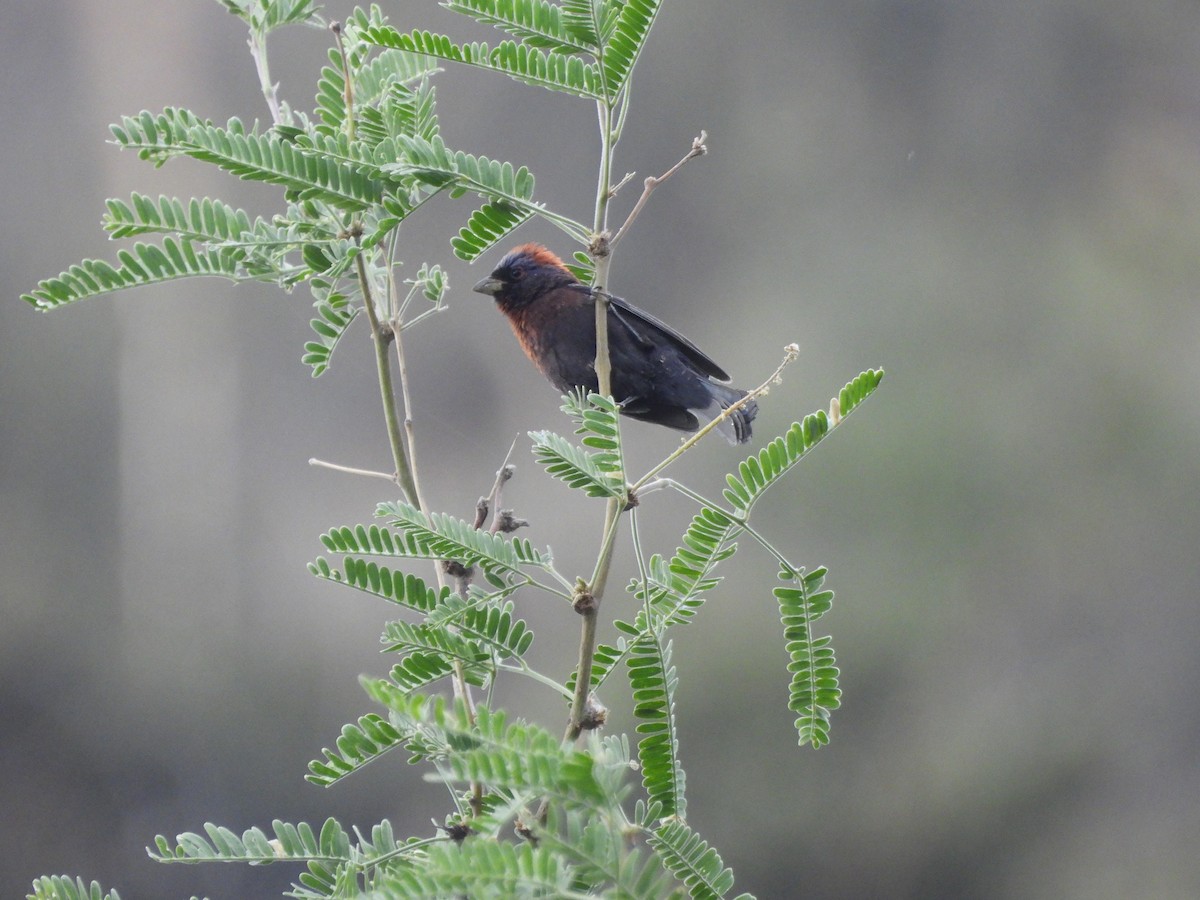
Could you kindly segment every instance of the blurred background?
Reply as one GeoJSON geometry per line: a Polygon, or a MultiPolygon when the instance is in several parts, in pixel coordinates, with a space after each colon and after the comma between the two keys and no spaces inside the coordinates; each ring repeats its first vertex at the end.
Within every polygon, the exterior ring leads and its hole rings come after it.
{"type": "MultiPolygon", "coordinates": [[[[706,128],[711,152],[659,190],[616,257],[612,289],[679,327],[747,386],[760,381],[794,340],[804,353],[766,400],[754,430],[759,447],[871,365],[889,371],[879,393],[758,508],[759,525],[797,564],[828,566],[838,602],[822,624],[834,637],[845,695],[827,749],[796,748],[771,562],[749,543],[675,650],[682,683],[678,715],[690,791],[689,820],[759,898],[1176,898],[1200,896],[1200,601],[1200,302],[1200,5],[1180,0],[859,0],[668,2],[641,63],[617,170],[639,173],[615,202],[620,222],[645,176],[666,170],[706,128]]],[[[215,119],[267,117],[241,24],[213,1],[8,0],[0,42],[4,233],[0,246],[0,787],[0,896],[23,896],[35,875],[72,872],[136,898],[276,896],[297,874],[282,867],[164,867],[147,861],[145,844],[214,821],[239,830],[279,819],[369,825],[387,816],[401,833],[428,833],[449,808],[444,793],[396,756],[327,791],[303,782],[306,763],[370,705],[355,676],[387,672],[377,635],[393,611],[365,596],[314,581],[304,571],[327,527],[370,520],[376,502],[396,495],[386,484],[309,467],[309,457],[386,470],[387,448],[365,331],[357,327],[319,381],[300,363],[312,298],[215,280],[140,290],[38,316],[17,297],[83,257],[115,258],[98,224],[105,198],[131,193],[217,196],[260,215],[278,210],[277,192],[180,160],[158,170],[104,143],[118,116],[175,104],[215,119]]],[[[446,200],[406,232],[406,260],[448,265],[451,307],[408,338],[421,466],[433,506],[468,517],[515,437],[532,428],[565,428],[555,394],[525,360],[491,302],[468,291],[499,254],[470,267],[452,259],[447,242],[470,208],[446,200]]],[[[443,132],[450,146],[530,166],[543,202],[588,220],[597,158],[591,106],[474,71],[452,70],[437,79],[443,132]]],[[[532,521],[527,538],[553,547],[566,574],[590,571],[602,512],[538,470],[521,436],[505,505],[532,521]]],[[[271,42],[272,72],[292,106],[309,109],[329,36],[293,28],[271,42]]],[[[530,595],[517,603],[537,632],[536,661],[562,679],[573,665],[578,621],[566,609],[530,595]]],[[[383,3],[394,23],[494,42],[492,33],[427,2],[383,3]]],[[[670,554],[693,509],[682,499],[657,493],[641,509],[651,549],[670,554]]],[[[687,457],[675,475],[711,495],[742,454],[715,439],[687,457]]],[[[505,681],[500,702],[557,729],[564,714],[556,698],[505,681]]],[[[625,431],[636,471],[675,447],[677,435],[633,422],[625,431]]],[[[518,235],[571,252],[555,229],[533,224],[518,235]]],[[[613,590],[605,615],[628,613],[628,597],[613,590]]],[[[635,570],[627,549],[617,560],[617,587],[635,570]]],[[[631,727],[614,690],[613,727],[631,727]]]]}

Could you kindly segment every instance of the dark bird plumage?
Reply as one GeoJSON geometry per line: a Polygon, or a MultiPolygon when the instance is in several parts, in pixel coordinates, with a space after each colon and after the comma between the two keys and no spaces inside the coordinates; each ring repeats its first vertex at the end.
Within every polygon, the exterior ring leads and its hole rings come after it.
{"type": "MultiPolygon", "coordinates": [[[[620,298],[609,295],[608,328],[613,394],[625,415],[689,432],[746,396],[746,392],[725,385],[729,378],[724,370],[686,338],[661,321],[620,298]]],[[[591,391],[598,390],[595,372],[595,318],[593,290],[579,281],[555,254],[538,244],[526,244],[507,254],[491,274],[474,286],[474,291],[492,295],[511,326],[527,356],[561,392],[581,387],[591,391]]],[[[758,407],[752,399],[717,427],[731,443],[745,443],[751,438],[751,425],[758,407]]]]}

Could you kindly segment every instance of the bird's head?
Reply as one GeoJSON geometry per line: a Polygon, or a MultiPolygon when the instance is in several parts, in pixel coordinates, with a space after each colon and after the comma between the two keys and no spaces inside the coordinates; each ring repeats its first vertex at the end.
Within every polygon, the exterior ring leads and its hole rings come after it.
{"type": "Polygon", "coordinates": [[[473,291],[492,295],[502,308],[517,309],[534,302],[550,291],[565,285],[577,283],[577,279],[556,255],[541,245],[531,243],[516,248],[504,257],[490,275],[476,284],[473,291]]]}

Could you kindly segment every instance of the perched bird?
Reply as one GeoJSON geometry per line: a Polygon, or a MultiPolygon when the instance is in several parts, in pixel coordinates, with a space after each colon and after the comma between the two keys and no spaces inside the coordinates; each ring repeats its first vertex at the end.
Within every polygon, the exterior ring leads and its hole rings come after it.
{"type": "MultiPolygon", "coordinates": [[[[617,297],[609,296],[608,331],[613,396],[626,416],[690,432],[746,396],[747,392],[719,383],[730,380],[725,371],[687,339],[666,324],[617,297]]],[[[555,254],[538,244],[525,244],[506,255],[490,275],[475,285],[474,291],[492,295],[511,326],[527,356],[561,392],[581,387],[597,391],[594,295],[592,289],[580,282],[555,254]]],[[[731,444],[748,442],[758,405],[751,399],[717,427],[731,444]]]]}

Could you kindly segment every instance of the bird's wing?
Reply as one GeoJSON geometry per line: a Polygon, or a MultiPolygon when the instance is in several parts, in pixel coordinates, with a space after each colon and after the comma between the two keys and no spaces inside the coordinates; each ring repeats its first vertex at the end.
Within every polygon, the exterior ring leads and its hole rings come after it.
{"type": "Polygon", "coordinates": [[[627,328],[633,338],[642,346],[650,350],[658,341],[665,341],[677,349],[705,375],[721,381],[729,381],[730,377],[723,369],[693,343],[670,326],[645,311],[641,310],[619,297],[608,295],[610,316],[627,328]]]}

